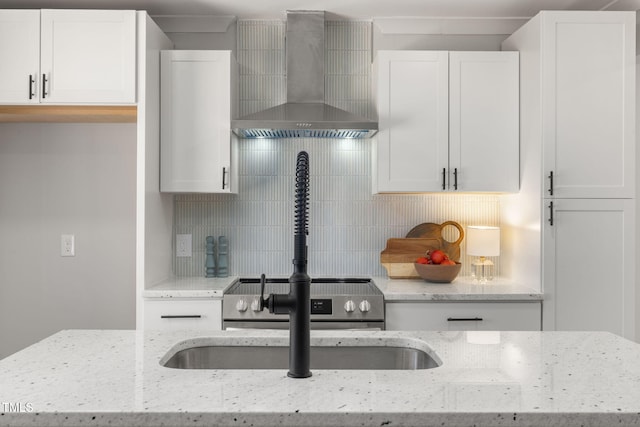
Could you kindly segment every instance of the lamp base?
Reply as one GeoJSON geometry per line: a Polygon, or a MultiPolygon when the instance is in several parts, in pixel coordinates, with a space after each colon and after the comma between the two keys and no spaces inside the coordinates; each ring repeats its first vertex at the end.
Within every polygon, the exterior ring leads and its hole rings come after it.
{"type": "Polygon", "coordinates": [[[480,257],[479,259],[472,263],[472,276],[477,283],[481,284],[486,284],[494,279],[494,263],[484,257],[480,257]]]}

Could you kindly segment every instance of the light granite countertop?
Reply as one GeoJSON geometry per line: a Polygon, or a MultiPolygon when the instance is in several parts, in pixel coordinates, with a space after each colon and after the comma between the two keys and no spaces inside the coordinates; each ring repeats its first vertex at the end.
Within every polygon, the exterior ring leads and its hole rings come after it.
{"type": "Polygon", "coordinates": [[[169,279],[147,289],[142,292],[143,298],[221,298],[227,289],[238,280],[238,276],[230,276],[225,278],[186,277],[174,278],[169,279]]]}
{"type": "Polygon", "coordinates": [[[188,346],[209,344],[248,345],[259,342],[280,345],[288,342],[288,331],[265,331],[203,332],[83,331],[71,330],[58,333],[0,361],[0,426],[89,425],[134,426],[192,426],[205,425],[228,426],[419,426],[474,425],[519,426],[640,425],[640,345],[609,333],[597,332],[352,332],[312,331],[312,345],[370,345],[371,341],[422,348],[435,354],[442,363],[438,368],[413,371],[352,370],[348,371],[312,370],[313,376],[307,379],[288,379],[285,370],[184,370],[163,367],[158,363],[166,354],[188,346]]]}
{"type": "MultiPolygon", "coordinates": [[[[453,282],[449,284],[441,284],[429,283],[421,279],[390,279],[386,277],[371,277],[375,284],[383,293],[386,301],[491,301],[514,301],[543,300],[543,294],[538,290],[525,287],[511,281],[499,278],[486,285],[477,284],[469,277],[459,277],[453,282]]],[[[238,280],[238,275],[225,278],[186,277],[169,279],[143,291],[141,295],[145,298],[221,298],[226,290],[238,280]]]]}
{"type": "Polygon", "coordinates": [[[479,284],[470,277],[458,277],[452,283],[444,284],[430,283],[420,279],[391,279],[384,277],[373,277],[373,281],[383,293],[386,301],[427,301],[431,300],[438,301],[538,301],[543,299],[543,295],[539,290],[523,286],[506,279],[498,278],[484,285],[479,284]]]}

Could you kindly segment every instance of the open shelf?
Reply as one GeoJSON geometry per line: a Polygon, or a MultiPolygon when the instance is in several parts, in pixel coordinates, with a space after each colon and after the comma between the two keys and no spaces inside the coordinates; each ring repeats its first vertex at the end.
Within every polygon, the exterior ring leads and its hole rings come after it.
{"type": "Polygon", "coordinates": [[[76,106],[44,105],[22,105],[18,106],[14,105],[4,106],[0,105],[0,123],[40,122],[57,123],[135,123],[137,120],[137,108],[135,105],[127,106],[76,106]]]}

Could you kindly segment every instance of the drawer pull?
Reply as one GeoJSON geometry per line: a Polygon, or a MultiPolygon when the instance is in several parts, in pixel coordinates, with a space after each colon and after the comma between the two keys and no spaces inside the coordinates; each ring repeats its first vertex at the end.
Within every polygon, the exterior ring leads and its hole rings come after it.
{"type": "Polygon", "coordinates": [[[195,318],[200,318],[203,316],[199,315],[161,315],[160,317],[163,319],[176,319],[195,318]]]}
{"type": "Polygon", "coordinates": [[[460,318],[454,318],[451,317],[447,318],[447,321],[483,321],[483,318],[478,317],[460,318]]]}

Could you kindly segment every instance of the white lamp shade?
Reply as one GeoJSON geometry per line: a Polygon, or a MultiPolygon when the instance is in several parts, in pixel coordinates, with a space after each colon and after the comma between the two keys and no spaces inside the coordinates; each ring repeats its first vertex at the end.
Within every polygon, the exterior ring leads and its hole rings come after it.
{"type": "Polygon", "coordinates": [[[476,226],[467,226],[466,244],[467,254],[474,256],[500,256],[500,227],[476,226]]]}

